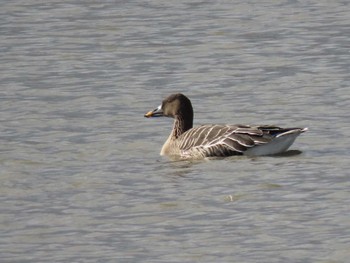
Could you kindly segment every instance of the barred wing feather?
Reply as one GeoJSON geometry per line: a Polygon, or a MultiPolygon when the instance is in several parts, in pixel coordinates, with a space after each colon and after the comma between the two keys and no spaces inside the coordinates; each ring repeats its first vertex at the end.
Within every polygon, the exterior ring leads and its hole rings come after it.
{"type": "Polygon", "coordinates": [[[179,147],[183,155],[197,155],[203,157],[216,156],[239,155],[243,154],[247,149],[259,145],[266,144],[272,140],[273,136],[269,134],[269,128],[276,132],[276,127],[266,126],[265,128],[259,126],[255,127],[244,125],[204,125],[190,129],[178,138],[179,142],[180,142],[179,147]]]}

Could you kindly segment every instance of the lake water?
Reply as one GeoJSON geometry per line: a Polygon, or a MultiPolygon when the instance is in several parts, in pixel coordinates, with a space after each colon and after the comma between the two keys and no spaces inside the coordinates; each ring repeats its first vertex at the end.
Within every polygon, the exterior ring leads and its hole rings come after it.
{"type": "Polygon", "coordinates": [[[349,178],[350,136],[350,1],[156,1],[50,1],[2,1],[0,36],[0,173],[0,262],[300,262],[347,263],[350,255],[350,182],[349,178]],[[159,155],[160,149],[171,130],[173,120],[165,118],[145,119],[143,114],[159,105],[163,98],[174,92],[182,92],[192,99],[195,112],[195,124],[212,123],[271,124],[286,126],[309,127],[309,131],[298,138],[291,148],[302,152],[296,155],[252,158],[240,157],[199,161],[173,161],[159,155]]]}

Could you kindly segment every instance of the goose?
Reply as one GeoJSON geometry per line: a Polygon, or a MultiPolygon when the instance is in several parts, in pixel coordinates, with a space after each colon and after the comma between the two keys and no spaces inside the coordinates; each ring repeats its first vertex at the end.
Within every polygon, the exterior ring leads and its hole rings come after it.
{"type": "Polygon", "coordinates": [[[193,117],[194,115],[191,100],[181,93],[177,93],[169,96],[162,101],[162,104],[155,109],[146,113],[144,117],[148,118],[153,117],[162,117],[162,116],[174,118],[173,128],[168,138],[161,149],[160,155],[170,156],[184,158],[194,158],[199,159],[209,157],[223,157],[237,155],[259,156],[266,155],[275,155],[285,152],[293,143],[300,134],[308,130],[308,128],[284,128],[268,125],[257,126],[245,125],[231,125],[209,124],[193,127],[193,117]]]}

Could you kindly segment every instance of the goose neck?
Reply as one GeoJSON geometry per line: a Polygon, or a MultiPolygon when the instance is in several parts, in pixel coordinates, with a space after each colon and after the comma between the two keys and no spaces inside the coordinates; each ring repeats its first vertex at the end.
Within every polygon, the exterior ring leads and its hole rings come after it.
{"type": "Polygon", "coordinates": [[[174,117],[176,118],[175,119],[172,133],[172,137],[177,138],[182,134],[193,127],[193,120],[187,119],[180,115],[178,115],[174,117]]]}

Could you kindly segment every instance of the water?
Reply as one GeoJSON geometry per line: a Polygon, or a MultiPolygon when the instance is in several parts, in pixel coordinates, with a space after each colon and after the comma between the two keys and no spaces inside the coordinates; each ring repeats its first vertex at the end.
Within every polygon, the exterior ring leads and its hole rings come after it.
{"type": "Polygon", "coordinates": [[[0,253],[2,262],[320,262],[346,262],[350,256],[349,179],[349,110],[350,26],[349,3],[345,1],[221,1],[217,2],[193,1],[47,1],[19,1],[3,1],[1,6],[0,69],[0,144],[1,183],[0,188],[0,253]],[[159,105],[164,97],[175,92],[183,92],[191,98],[195,109],[195,123],[235,123],[309,127],[310,131],[300,136],[292,148],[303,153],[284,157],[232,158],[194,162],[186,161],[175,162],[159,156],[159,152],[172,127],[171,119],[144,119],[143,114],[159,105]]]}

